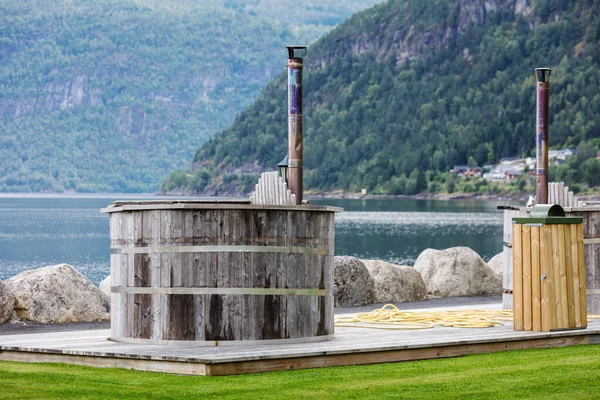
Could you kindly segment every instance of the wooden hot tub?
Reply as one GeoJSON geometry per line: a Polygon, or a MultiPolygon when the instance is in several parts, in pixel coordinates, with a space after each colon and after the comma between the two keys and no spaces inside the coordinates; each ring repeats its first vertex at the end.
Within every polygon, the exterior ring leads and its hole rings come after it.
{"type": "Polygon", "coordinates": [[[170,201],[128,202],[119,201],[102,210],[110,215],[111,274],[112,278],[111,339],[124,342],[139,343],[239,344],[257,341],[261,343],[280,342],[307,342],[333,339],[333,284],[334,214],[342,210],[334,207],[252,205],[246,202],[233,201],[229,202],[170,201]]]}

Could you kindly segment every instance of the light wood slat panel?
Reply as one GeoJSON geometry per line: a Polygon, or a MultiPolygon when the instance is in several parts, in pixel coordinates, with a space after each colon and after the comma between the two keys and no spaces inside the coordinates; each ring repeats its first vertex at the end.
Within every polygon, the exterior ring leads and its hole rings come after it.
{"type": "Polygon", "coordinates": [[[563,224],[553,225],[553,243],[556,247],[554,254],[555,254],[555,258],[554,262],[556,263],[555,270],[559,270],[560,282],[559,301],[557,305],[560,309],[562,318],[557,321],[558,327],[563,328],[569,328],[568,290],[567,286],[572,284],[572,282],[567,282],[566,266],[565,261],[565,253],[564,228],[563,224]],[[555,236],[557,240],[555,244],[554,242],[555,236]]]}
{"type": "Polygon", "coordinates": [[[582,316],[582,308],[580,291],[582,287],[580,280],[581,280],[579,273],[579,263],[577,233],[577,226],[573,224],[569,226],[570,236],[570,250],[569,254],[571,258],[570,263],[575,267],[572,268],[573,278],[573,298],[574,304],[575,326],[580,327],[584,326],[582,316]]]}
{"type": "Polygon", "coordinates": [[[577,233],[577,249],[578,261],[580,280],[580,297],[582,320],[582,324],[586,324],[583,326],[587,326],[587,314],[586,297],[585,293],[586,283],[582,277],[584,277],[586,269],[584,257],[583,234],[583,226],[580,224],[576,225],[577,233]]]}
{"type": "Polygon", "coordinates": [[[571,230],[569,225],[564,225],[558,233],[563,235],[563,239],[561,245],[564,253],[561,256],[563,260],[562,262],[566,269],[567,308],[568,320],[568,325],[570,328],[577,327],[575,316],[574,291],[574,284],[575,286],[573,270],[578,268],[578,264],[572,264],[571,245],[571,230]]]}
{"type": "Polygon", "coordinates": [[[523,287],[522,270],[523,266],[522,255],[522,245],[523,241],[521,233],[521,225],[513,224],[513,294],[514,316],[514,330],[523,330],[523,287]]]}
{"type": "Polygon", "coordinates": [[[552,269],[548,267],[552,258],[551,250],[551,231],[549,231],[547,226],[540,227],[540,248],[541,298],[542,322],[542,331],[547,332],[554,328],[551,325],[551,317],[554,313],[551,310],[553,287],[551,284],[551,273],[552,269]]]}
{"type": "Polygon", "coordinates": [[[532,267],[531,262],[531,228],[526,225],[521,225],[522,244],[521,242],[522,250],[522,296],[523,318],[523,329],[527,331],[531,331],[533,327],[532,324],[532,292],[531,271],[532,267]]]}
{"type": "Polygon", "coordinates": [[[531,271],[532,293],[532,330],[541,332],[542,328],[541,295],[541,285],[540,246],[540,227],[531,227],[531,271]]]}

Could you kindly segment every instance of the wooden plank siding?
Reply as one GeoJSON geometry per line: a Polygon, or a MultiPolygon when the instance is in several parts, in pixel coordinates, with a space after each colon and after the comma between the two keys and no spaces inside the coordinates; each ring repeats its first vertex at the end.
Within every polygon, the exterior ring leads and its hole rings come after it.
{"type": "Polygon", "coordinates": [[[583,226],[577,229],[582,229],[583,240],[581,244],[582,248],[582,254],[575,253],[576,246],[572,243],[572,258],[581,257],[584,261],[584,266],[583,271],[579,270],[579,281],[585,290],[580,291],[580,295],[586,296],[586,312],[590,314],[600,314],[600,207],[578,207],[567,211],[567,216],[578,216],[583,218],[583,226]]]}
{"type": "Polygon", "coordinates": [[[585,269],[583,254],[582,224],[530,224],[515,224],[513,226],[513,235],[514,329],[529,331],[533,330],[546,332],[565,329],[581,329],[587,326],[587,315],[583,315],[586,307],[585,284],[580,278],[585,269]]]}
{"type": "Polygon", "coordinates": [[[513,309],[513,260],[512,223],[512,219],[516,217],[524,217],[528,216],[528,210],[524,207],[521,209],[505,209],[503,213],[504,217],[503,244],[503,256],[504,260],[503,269],[503,305],[504,309],[513,309]]]}

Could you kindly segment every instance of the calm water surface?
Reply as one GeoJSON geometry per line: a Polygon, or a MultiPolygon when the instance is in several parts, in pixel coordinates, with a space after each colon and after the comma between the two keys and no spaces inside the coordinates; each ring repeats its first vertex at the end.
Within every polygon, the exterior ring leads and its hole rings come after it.
{"type": "MultiPolygon", "coordinates": [[[[312,205],[330,205],[344,208],[345,212],[336,216],[336,255],[351,255],[366,259],[381,259],[405,265],[413,265],[420,252],[427,248],[441,249],[456,246],[469,246],[487,260],[502,250],[502,215],[495,206],[506,203],[475,201],[443,201],[406,199],[384,200],[312,200],[312,205]]],[[[5,279],[25,270],[60,263],[70,263],[97,284],[109,273],[109,230],[108,215],[98,212],[118,197],[23,197],[5,196],[0,198],[0,279],[5,279]]]]}

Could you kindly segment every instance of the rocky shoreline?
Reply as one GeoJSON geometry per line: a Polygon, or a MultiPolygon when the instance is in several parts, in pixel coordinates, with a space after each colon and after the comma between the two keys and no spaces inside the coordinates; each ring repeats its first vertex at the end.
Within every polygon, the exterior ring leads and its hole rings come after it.
{"type": "MultiPolygon", "coordinates": [[[[475,193],[459,193],[445,194],[437,193],[433,194],[427,193],[422,193],[414,195],[369,194],[353,193],[348,192],[344,193],[340,192],[316,192],[306,191],[303,196],[308,200],[321,199],[410,199],[433,200],[488,200],[522,202],[525,203],[530,194],[507,195],[489,194],[480,195],[475,193]]],[[[218,197],[248,197],[250,194],[237,191],[223,191],[200,193],[195,193],[184,191],[175,190],[168,192],[159,192],[154,194],[158,196],[166,196],[179,197],[183,196],[218,197]]],[[[588,196],[592,197],[600,199],[600,196],[588,196]]]]}
{"type": "MultiPolygon", "coordinates": [[[[512,195],[494,194],[460,193],[454,193],[450,194],[442,193],[437,193],[433,194],[427,193],[422,193],[414,195],[363,194],[359,193],[327,192],[313,192],[309,191],[304,193],[306,200],[327,199],[407,199],[453,201],[451,200],[495,201],[502,201],[525,204],[532,194],[528,193],[524,193],[512,195]]],[[[210,197],[214,196],[225,197],[248,197],[248,194],[236,191],[211,192],[203,193],[194,193],[182,191],[173,191],[169,192],[161,192],[154,194],[160,196],[170,196],[174,197],[187,196],[193,196],[210,197]]],[[[596,201],[600,201],[600,195],[583,195],[577,197],[581,200],[596,201]]]]}
{"type": "MultiPolygon", "coordinates": [[[[348,256],[334,256],[334,285],[335,307],[355,307],[381,303],[397,303],[421,301],[433,298],[445,298],[498,295],[502,293],[502,257],[496,256],[487,263],[469,247],[455,247],[444,250],[427,249],[422,252],[413,266],[402,266],[379,260],[362,260],[348,256]]],[[[62,324],[82,324],[82,329],[108,327],[110,319],[110,275],[97,287],[87,278],[70,265],[60,264],[23,272],[0,283],[0,326],[4,332],[26,331],[33,332],[47,325],[62,324]]]]}

